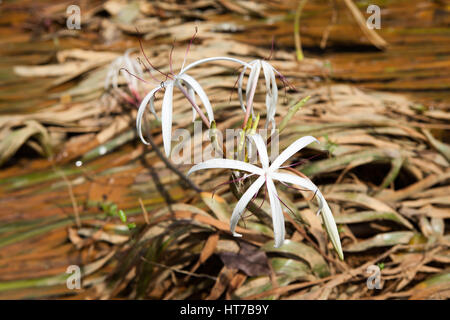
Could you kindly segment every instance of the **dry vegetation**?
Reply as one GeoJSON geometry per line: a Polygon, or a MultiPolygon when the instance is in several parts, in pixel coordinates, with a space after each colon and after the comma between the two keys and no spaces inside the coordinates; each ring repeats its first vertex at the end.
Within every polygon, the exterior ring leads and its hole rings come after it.
{"type": "MultiPolygon", "coordinates": [[[[311,1],[303,9],[300,31],[306,59],[296,62],[293,27],[296,5],[275,1],[200,0],[180,2],[108,1],[82,1],[82,30],[65,29],[65,10],[71,1],[4,1],[0,15],[0,298],[42,298],[263,299],[447,299],[450,293],[449,250],[450,187],[449,56],[448,8],[438,2],[416,1],[417,7],[398,0],[388,5],[382,23],[392,27],[379,33],[389,45],[383,52],[373,47],[344,4],[333,1],[311,1]],[[339,262],[308,194],[280,187],[280,195],[294,211],[286,211],[286,245],[274,250],[272,229],[251,215],[240,223],[242,238],[233,238],[229,231],[229,219],[236,199],[227,185],[212,196],[212,189],[229,178],[224,170],[204,171],[191,177],[198,190],[189,186],[165,164],[153,149],[144,145],[136,138],[135,121],[137,108],[103,87],[109,64],[129,48],[139,48],[138,39],[143,39],[145,50],[155,66],[168,71],[168,55],[175,38],[174,67],[180,67],[187,44],[197,25],[200,33],[190,51],[188,61],[219,55],[230,55],[247,61],[270,56],[272,35],[277,45],[271,62],[297,89],[282,96],[276,113],[279,122],[295,102],[309,94],[312,98],[300,109],[280,137],[281,150],[300,136],[313,135],[322,142],[322,148],[308,148],[297,156],[306,161],[297,168],[318,184],[334,212],[346,258],[339,262]],[[68,290],[65,284],[67,265],[82,265],[83,290],[68,290]],[[366,284],[368,266],[381,266],[382,290],[369,290],[366,284]],[[115,207],[125,212],[131,229],[114,215],[115,207]]],[[[241,127],[242,115],[234,86],[238,73],[234,66],[225,62],[206,65],[192,70],[211,100],[219,130],[241,127]]],[[[174,127],[193,130],[190,105],[176,92],[174,127]]],[[[153,120],[151,133],[155,142],[162,147],[159,123],[153,120]]],[[[265,114],[264,91],[258,90],[255,108],[265,114]]],[[[152,89],[142,84],[142,94],[152,89]]],[[[190,166],[179,166],[184,173],[190,166]]]]}

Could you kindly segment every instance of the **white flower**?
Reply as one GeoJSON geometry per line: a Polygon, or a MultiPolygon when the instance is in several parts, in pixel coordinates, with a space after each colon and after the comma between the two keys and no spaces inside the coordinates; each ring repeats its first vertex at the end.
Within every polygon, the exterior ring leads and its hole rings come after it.
{"type": "Polygon", "coordinates": [[[258,151],[262,168],[256,166],[242,161],[227,159],[212,159],[196,165],[189,170],[188,175],[198,170],[214,168],[226,168],[234,170],[241,170],[250,173],[250,176],[255,175],[259,176],[240,198],[233,211],[230,223],[230,229],[234,236],[242,236],[234,231],[238,221],[247,205],[258,192],[265,183],[268,192],[271,209],[273,223],[275,243],[275,247],[279,247],[284,243],[285,233],[284,218],[278,194],[274,184],[274,180],[297,185],[315,193],[319,200],[319,208],[318,213],[321,212],[325,226],[333,245],[341,259],[343,259],[343,254],[338,231],[331,211],[325,199],[317,186],[308,179],[279,171],[282,164],[289,158],[307,145],[313,142],[318,142],[314,137],[310,136],[303,137],[297,140],[287,148],[269,165],[269,160],[265,143],[260,135],[256,134],[251,136],[254,141],[258,151]]]}
{"type": "MultiPolygon", "coordinates": [[[[245,112],[248,105],[253,105],[253,99],[255,92],[261,69],[262,68],[264,73],[266,88],[266,121],[265,128],[267,129],[270,122],[272,125],[272,133],[275,129],[275,115],[278,96],[278,86],[277,88],[275,73],[280,74],[271,64],[263,60],[258,59],[250,62],[251,69],[246,87],[246,92],[247,106],[244,104],[242,90],[243,83],[243,78],[247,68],[246,65],[240,74],[238,81],[238,94],[241,106],[245,112]]],[[[251,107],[252,116],[254,117],[253,111],[253,107],[251,107]]]]}
{"type": "MultiPolygon", "coordinates": [[[[162,104],[161,117],[163,142],[166,156],[170,156],[171,146],[172,120],[173,114],[173,89],[175,87],[182,91],[191,103],[195,103],[195,93],[199,96],[202,103],[206,110],[208,117],[208,123],[210,123],[214,120],[214,116],[211,104],[206,94],[198,82],[193,78],[187,74],[179,74],[172,77],[172,79],[164,81],[157,87],[152,90],[145,96],[140,105],[137,116],[136,123],[139,136],[144,143],[148,144],[142,134],[142,119],[147,105],[150,103],[150,111],[157,117],[154,106],[155,93],[164,88],[165,90],[164,96],[162,104]]],[[[193,105],[193,121],[194,121],[197,113],[193,105]]]]}
{"type": "Polygon", "coordinates": [[[248,64],[237,59],[225,57],[215,57],[213,58],[203,59],[195,62],[182,69],[177,75],[169,75],[171,79],[164,81],[157,87],[152,90],[145,96],[140,105],[137,116],[136,123],[138,134],[144,144],[148,144],[142,134],[142,119],[145,111],[148,104],[150,104],[150,111],[157,117],[154,106],[155,93],[164,88],[165,92],[162,105],[161,118],[163,142],[166,156],[170,156],[171,146],[171,138],[173,111],[173,90],[175,86],[184,94],[192,106],[193,114],[193,122],[198,112],[203,121],[208,127],[214,119],[213,109],[209,100],[206,94],[198,82],[186,73],[190,69],[202,63],[220,60],[227,60],[237,62],[244,65],[248,64]],[[206,110],[208,118],[199,110],[195,100],[195,94],[197,94],[206,110]]]}
{"type": "Polygon", "coordinates": [[[130,54],[133,49],[130,49],[125,52],[125,54],[115,59],[109,66],[107,75],[105,79],[104,88],[107,89],[112,85],[113,89],[118,89],[118,76],[119,72],[123,75],[127,83],[136,91],[138,87],[138,79],[130,74],[136,75],[138,77],[143,78],[143,71],[140,65],[137,61],[130,58],[130,54]],[[128,72],[125,71],[120,69],[126,69],[128,72]]]}

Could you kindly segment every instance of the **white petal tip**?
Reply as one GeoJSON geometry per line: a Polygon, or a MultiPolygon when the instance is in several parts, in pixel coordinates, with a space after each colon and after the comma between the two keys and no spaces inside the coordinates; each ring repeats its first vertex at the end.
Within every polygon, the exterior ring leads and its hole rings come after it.
{"type": "Polygon", "coordinates": [[[284,240],[279,243],[275,243],[274,245],[274,248],[279,248],[284,244],[284,240]]]}
{"type": "Polygon", "coordinates": [[[233,236],[236,237],[242,237],[242,234],[241,234],[234,232],[233,231],[233,236]]]}
{"type": "Polygon", "coordinates": [[[148,143],[141,135],[140,139],[142,143],[146,145],[150,145],[150,143],[148,143]]]}

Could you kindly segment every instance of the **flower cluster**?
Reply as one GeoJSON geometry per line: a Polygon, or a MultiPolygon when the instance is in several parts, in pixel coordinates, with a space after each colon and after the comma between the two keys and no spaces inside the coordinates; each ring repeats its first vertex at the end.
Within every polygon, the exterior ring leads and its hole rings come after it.
{"type": "MultiPolygon", "coordinates": [[[[314,137],[308,136],[300,138],[286,148],[271,164],[268,155],[266,143],[262,137],[255,132],[254,127],[258,125],[259,115],[255,117],[253,109],[253,101],[262,68],[265,80],[266,94],[266,130],[270,124],[273,135],[276,128],[275,117],[278,98],[277,75],[285,82],[280,73],[266,60],[255,60],[248,63],[235,58],[227,57],[216,57],[199,60],[184,67],[186,56],[178,74],[173,73],[172,62],[172,51],[170,55],[170,72],[164,73],[153,66],[145,54],[141,45],[142,52],[149,66],[144,63],[144,67],[157,85],[144,96],[139,105],[136,122],[138,134],[143,143],[149,144],[143,137],[142,128],[143,117],[147,109],[158,118],[154,106],[156,93],[161,90],[165,91],[162,103],[161,119],[163,143],[166,156],[171,154],[171,146],[173,110],[173,92],[175,88],[181,92],[192,106],[193,114],[193,122],[198,114],[207,128],[215,127],[213,108],[207,95],[198,82],[186,72],[201,64],[220,60],[231,61],[239,64],[244,67],[237,80],[239,100],[245,115],[242,129],[249,134],[244,134],[242,143],[249,149],[252,141],[256,147],[261,167],[248,163],[245,157],[237,156],[241,160],[222,159],[218,158],[205,161],[193,166],[189,171],[187,175],[200,170],[218,168],[232,170],[243,174],[241,180],[254,176],[256,179],[241,196],[233,211],[230,224],[230,229],[234,236],[241,236],[235,230],[240,217],[251,200],[257,196],[261,188],[265,185],[265,192],[269,197],[274,231],[275,247],[280,247],[283,243],[285,236],[284,218],[280,199],[275,186],[275,180],[284,184],[291,184],[313,192],[319,203],[318,213],[322,214],[323,221],[332,243],[340,258],[344,259],[338,231],[331,210],[321,192],[309,179],[286,172],[282,166],[288,159],[310,143],[318,142],[314,137]],[[245,91],[245,103],[243,95],[243,79],[248,68],[250,70],[245,91]],[[157,71],[166,78],[161,81],[155,78],[150,72],[157,71]],[[206,116],[196,101],[197,95],[203,107],[206,111],[206,116]]],[[[128,74],[137,73],[136,79],[142,79],[140,64],[131,63],[127,52],[122,60],[116,60],[116,64],[124,63],[131,70],[128,74]]],[[[106,84],[112,83],[117,88],[117,80],[109,73],[106,84]]],[[[134,83],[135,79],[126,77],[127,81],[134,83]]]]}

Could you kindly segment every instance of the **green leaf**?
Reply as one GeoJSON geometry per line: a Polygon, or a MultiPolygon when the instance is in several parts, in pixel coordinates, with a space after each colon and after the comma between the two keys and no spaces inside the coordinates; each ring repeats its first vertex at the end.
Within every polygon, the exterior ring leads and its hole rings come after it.
{"type": "Polygon", "coordinates": [[[408,244],[414,235],[414,233],[410,231],[399,231],[397,232],[392,232],[379,234],[371,238],[355,243],[351,244],[344,248],[344,251],[351,252],[359,252],[364,251],[371,248],[378,247],[391,246],[399,244],[408,244]]]}
{"type": "Polygon", "coordinates": [[[277,274],[283,274],[289,277],[289,279],[294,280],[308,278],[313,278],[311,269],[306,263],[293,259],[277,257],[270,260],[270,261],[274,270],[277,274]]]}
{"type": "Polygon", "coordinates": [[[430,277],[424,281],[421,282],[414,287],[414,289],[423,289],[442,284],[446,284],[450,283],[450,272],[445,272],[441,274],[437,274],[430,277]]]}
{"type": "Polygon", "coordinates": [[[298,257],[307,262],[315,274],[316,274],[320,277],[325,277],[330,275],[330,270],[323,257],[313,248],[303,243],[297,242],[290,240],[285,240],[282,246],[278,248],[274,248],[274,244],[273,240],[263,245],[261,249],[267,252],[272,252],[289,254],[294,255],[298,257]]]}
{"type": "Polygon", "coordinates": [[[116,204],[111,204],[109,207],[109,214],[113,216],[116,216],[118,213],[118,208],[116,204]]]}
{"type": "Polygon", "coordinates": [[[229,206],[227,202],[221,197],[215,194],[213,199],[212,195],[214,194],[207,192],[202,192],[201,197],[203,201],[220,221],[227,222],[229,222],[231,215],[232,210],[229,206]]]}
{"type": "Polygon", "coordinates": [[[398,175],[402,167],[404,161],[404,157],[398,156],[400,157],[396,157],[391,160],[391,169],[387,175],[385,177],[382,183],[379,188],[378,192],[389,186],[392,182],[394,182],[398,175]]]}
{"type": "MultiPolygon", "coordinates": [[[[245,284],[238,288],[234,293],[235,297],[241,299],[246,297],[252,295],[258,294],[272,289],[272,284],[268,276],[259,277],[251,278],[245,282],[245,284]]],[[[277,278],[277,282],[279,286],[284,286],[288,285],[291,281],[288,277],[282,276],[277,278]]],[[[275,297],[271,296],[268,296],[262,299],[266,300],[271,300],[275,297]]]]}
{"type": "MultiPolygon", "coordinates": [[[[379,199],[371,197],[364,193],[354,192],[335,192],[333,193],[327,194],[327,199],[331,199],[335,200],[355,203],[363,207],[369,208],[375,211],[379,212],[383,212],[384,217],[387,217],[386,213],[392,212],[391,219],[400,223],[409,229],[413,229],[412,224],[407,220],[403,218],[393,209],[384,202],[379,199]]],[[[373,219],[374,214],[368,213],[365,218],[368,218],[371,214],[373,219]]]]}
{"type": "Polygon", "coordinates": [[[374,211],[361,211],[359,212],[336,215],[335,220],[337,224],[348,224],[366,222],[371,221],[384,220],[388,220],[396,222],[410,229],[411,224],[404,218],[396,212],[374,211]]]}
{"type": "Polygon", "coordinates": [[[127,219],[127,217],[123,210],[119,210],[118,213],[120,220],[124,223],[126,223],[127,219]]]}
{"type": "Polygon", "coordinates": [[[102,202],[101,201],[100,206],[103,212],[107,213],[108,214],[109,214],[109,210],[110,204],[106,202],[102,202]]]}
{"type": "Polygon", "coordinates": [[[307,96],[294,105],[290,107],[288,112],[286,116],[284,117],[279,126],[279,132],[283,131],[287,125],[288,123],[299,109],[305,105],[306,103],[310,98],[310,96],[307,96]]]}

